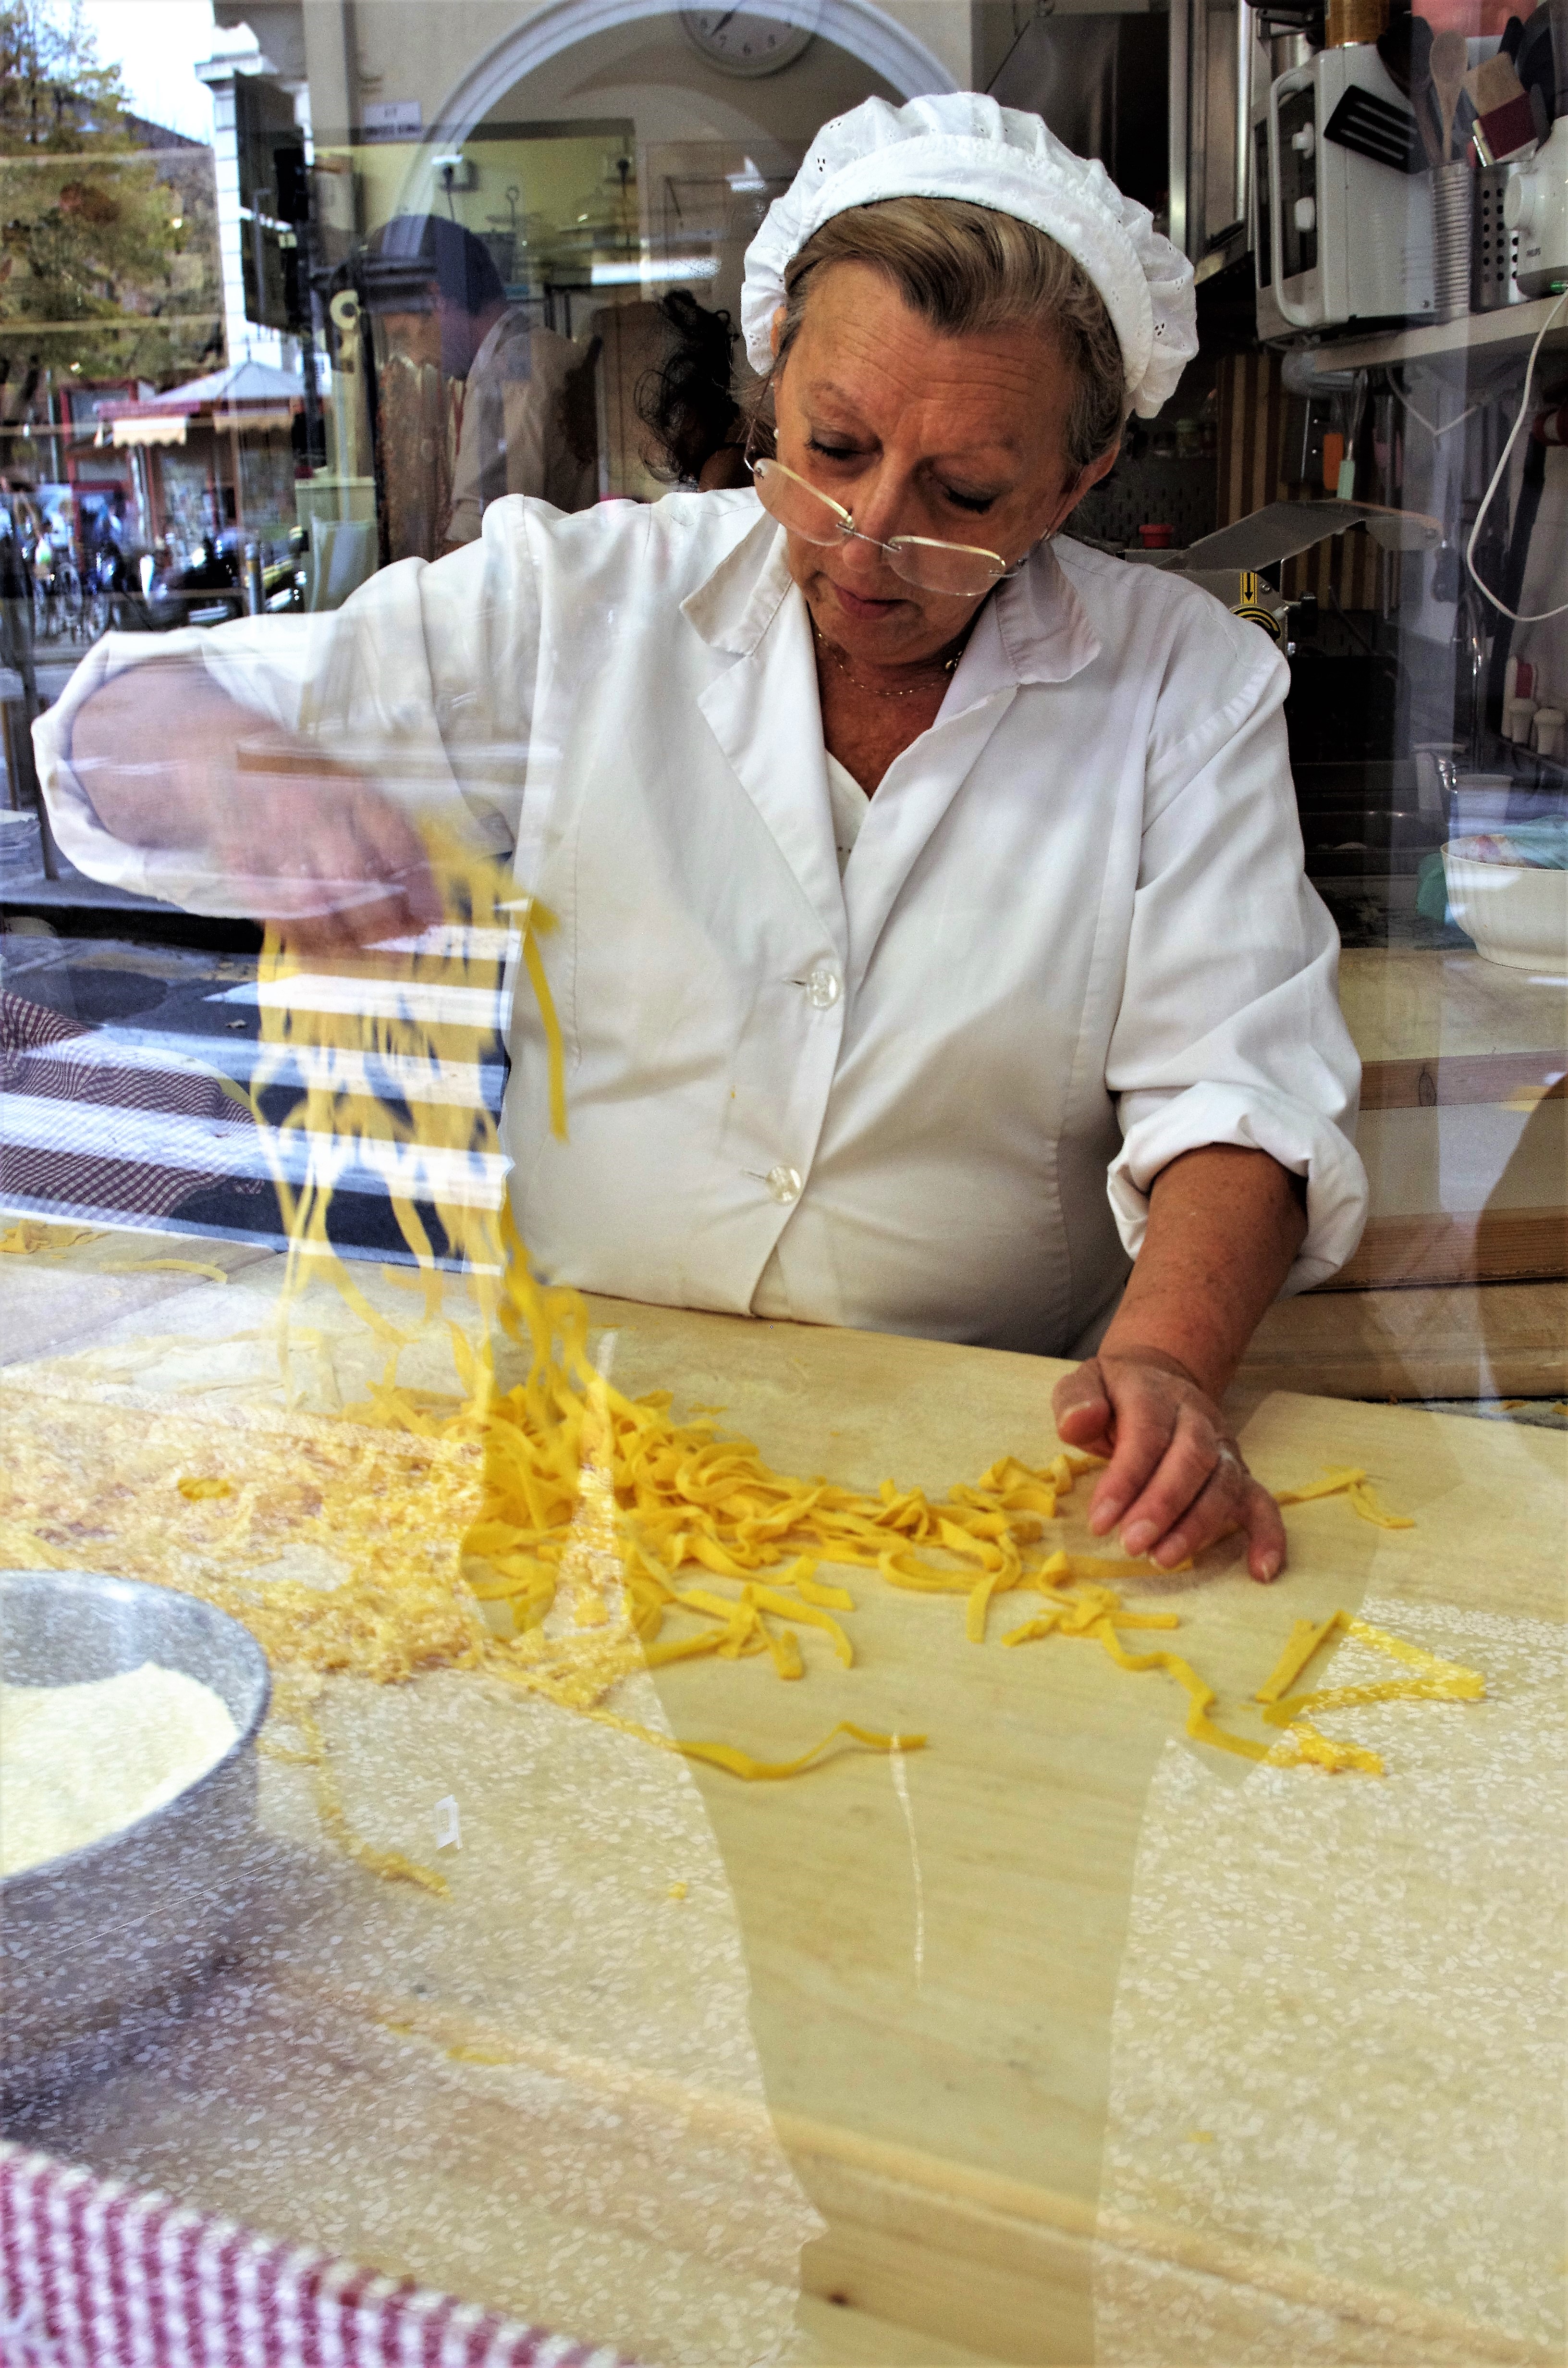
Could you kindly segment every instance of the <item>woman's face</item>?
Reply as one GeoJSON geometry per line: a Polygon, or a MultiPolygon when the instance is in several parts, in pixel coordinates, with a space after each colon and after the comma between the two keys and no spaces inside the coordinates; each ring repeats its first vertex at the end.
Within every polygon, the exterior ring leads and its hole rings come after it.
{"type": "MultiPolygon", "coordinates": [[[[979,546],[1012,564],[1061,524],[1081,496],[1111,465],[1114,450],[1079,473],[1068,463],[1062,434],[1074,383],[1054,339],[1028,327],[954,337],[937,330],[910,308],[884,275],[869,265],[835,264],[813,277],[799,334],[775,382],[778,459],[850,512],[859,531],[882,541],[903,533],[979,546]]],[[[788,562],[821,634],[848,655],[870,664],[907,664],[936,655],[963,629],[981,599],[929,592],[904,581],[869,543],[846,540],[824,548],[790,535],[788,562]]]]}

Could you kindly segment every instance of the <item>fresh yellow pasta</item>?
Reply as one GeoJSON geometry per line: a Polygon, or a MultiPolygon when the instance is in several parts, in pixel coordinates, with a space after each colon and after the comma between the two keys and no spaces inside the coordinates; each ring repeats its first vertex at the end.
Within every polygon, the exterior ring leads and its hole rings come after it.
{"type": "MultiPolygon", "coordinates": [[[[323,1012],[287,992],[301,965],[274,934],[260,961],[264,1045],[252,1105],[270,1155],[290,1247],[278,1338],[285,1383],[310,1338],[293,1318],[304,1277],[325,1271],[386,1353],[365,1399],[334,1420],[292,1414],[247,1436],[232,1475],[207,1473],[213,1449],[187,1411],[139,1415],[131,1430],[108,1407],[85,1447],[35,1405],[12,1480],[0,1553],[68,1556],[86,1457],[119,1524],[95,1558],[201,1592],[248,1622],[285,1680],[347,1673],[398,1684],[431,1668],[469,1669],[747,1781],[785,1779],[823,1764],[841,1743],[874,1751],[919,1748],[926,1739],[843,1722],[798,1756],[767,1763],[729,1743],[671,1739],[626,1720],[608,1705],[632,1673],[690,1659],[766,1658],[781,1681],[800,1682],[822,1650],[852,1667],[851,1592],[817,1576],[822,1564],[861,1568],[900,1592],[963,1597],[966,1636],[983,1645],[997,1597],[1031,1593],[1040,1608],[1004,1634],[1005,1646],[1073,1637],[1096,1643],[1121,1670],[1162,1673],[1185,1693],[1189,1736],[1253,1760],[1381,1773],[1376,1757],[1317,1734],[1302,1713],[1396,1695],[1474,1700],[1483,1682],[1345,1618],[1298,1626],[1259,1698],[1267,1723],[1290,1730],[1272,1743],[1221,1727],[1212,1688],[1175,1651],[1129,1649],[1122,1632],[1178,1627],[1176,1612],[1130,1611],[1117,1584],[1150,1577],[1147,1561],[1068,1554],[1051,1534],[1092,1457],[1064,1450],[1038,1470],[1008,1453],[940,1498],[887,1479],[874,1494],[774,1472],[751,1440],[720,1434],[712,1412],[676,1420],[667,1391],[629,1398],[595,1368],[580,1294],[538,1281],[513,1226],[491,1114],[450,1088],[490,1052],[487,1027],[460,1015],[494,1003],[498,947],[509,944],[536,998],[546,1051],[551,1125],[566,1134],[565,1049],[539,941],[554,924],[538,905],[507,904],[494,869],[449,847],[433,848],[452,925],[394,963],[359,1009],[323,1012]],[[329,1243],[325,1220],[345,1143],[381,1171],[418,1273],[386,1272],[424,1304],[396,1321],[372,1304],[329,1243]],[[1395,1685],[1294,1695],[1289,1691],[1336,1626],[1395,1650],[1418,1674],[1395,1685]],[[398,1360],[415,1338],[444,1326],[463,1392],[455,1405],[401,1384],[398,1360]],[[420,1206],[434,1204],[479,1321],[452,1322],[420,1206]],[[328,1588],[255,1573],[306,1534],[340,1575],[328,1588]],[[265,1118],[261,1096],[297,1054],[307,1084],[281,1126],[265,1118]],[[405,1081],[397,1105],[370,1090],[378,1072],[405,1081]]],[[[440,1889],[442,1879],[348,1836],[309,1700],[290,1694],[326,1826],[373,1871],[440,1889]]],[[[1278,1497],[1286,1506],[1342,1494],[1359,1516],[1390,1530],[1411,1525],[1378,1504],[1361,1470],[1347,1467],[1278,1497]]]]}

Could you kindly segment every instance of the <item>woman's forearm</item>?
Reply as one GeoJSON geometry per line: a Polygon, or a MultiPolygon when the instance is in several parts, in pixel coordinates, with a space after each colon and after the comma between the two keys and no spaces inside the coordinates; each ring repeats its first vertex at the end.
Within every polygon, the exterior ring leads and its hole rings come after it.
{"type": "Polygon", "coordinates": [[[1264,1152],[1241,1147],[1208,1145],[1179,1156],[1155,1178],[1151,1193],[1148,1229],[1119,1307],[1100,1347],[1100,1359],[1151,1352],[1173,1360],[1213,1400],[1222,1395],[1259,1321],[1285,1281],[1306,1232],[1302,1183],[1264,1152]]]}
{"type": "Polygon", "coordinates": [[[1300,1182],[1266,1154],[1240,1147],[1207,1146],[1183,1155],[1157,1176],[1151,1192],[1149,1225],[1123,1299],[1096,1355],[1061,1378],[1052,1395],[1058,1432],[1066,1443],[1107,1457],[1089,1505],[1089,1527],[1098,1536],[1119,1527],[1125,1551],[1172,1567],[1234,1530],[1245,1532],[1248,1568],[1255,1580],[1271,1581],[1285,1564],[1286,1538],[1276,1500],[1248,1472],[1221,1400],[1259,1319],[1281,1287],[1305,1234],[1304,1191],[1300,1182]]]}
{"type": "Polygon", "coordinates": [[[284,927],[296,951],[347,956],[388,935],[434,925],[443,907],[415,823],[376,786],[313,745],[225,696],[199,660],[153,659],[116,676],[81,706],[72,721],[71,768],[106,831],[128,846],[178,856],[218,888],[233,909],[284,927]]]}
{"type": "Polygon", "coordinates": [[[205,849],[222,841],[233,796],[238,745],[245,736],[268,730],[266,723],[225,696],[199,661],[162,657],[127,669],[107,681],[77,710],[71,725],[71,768],[106,831],[130,846],[176,850],[205,849]]]}

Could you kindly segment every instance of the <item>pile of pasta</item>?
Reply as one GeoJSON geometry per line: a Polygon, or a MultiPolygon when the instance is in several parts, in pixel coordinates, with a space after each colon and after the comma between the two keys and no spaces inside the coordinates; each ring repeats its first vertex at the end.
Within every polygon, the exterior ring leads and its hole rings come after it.
{"type": "MultiPolygon", "coordinates": [[[[1096,1642],[1124,1669],[1164,1672],[1186,1691],[1189,1735],[1249,1758],[1371,1773],[1376,1756],[1318,1734],[1303,1715],[1317,1701],[1274,1693],[1266,1714],[1284,1730],[1273,1744],[1224,1729],[1214,1720],[1215,1693],[1185,1659],[1165,1648],[1130,1650],[1125,1634],[1177,1627],[1175,1612],[1129,1610],[1120,1588],[1150,1565],[1063,1552],[1051,1539],[1061,1503],[1095,1459],[1067,1452],[1035,1469],[1008,1455],[940,1498],[887,1479],[875,1496],[773,1472],[751,1440],[721,1436],[709,1419],[676,1421],[667,1392],[628,1399],[594,1365],[581,1296],[537,1281],[504,1198],[498,1207],[477,1191],[437,1201],[442,1227],[479,1302],[478,1344],[450,1326],[467,1400],[456,1415],[421,1405],[396,1382],[403,1335],[364,1299],[340,1259],[333,1272],[389,1349],[386,1374],[355,1418],[482,1450],[483,1500],[460,1542],[455,1584],[484,1620],[478,1662],[512,1685],[600,1717],[625,1675],[682,1658],[767,1656],[781,1680],[804,1675],[801,1632],[818,1632],[846,1667],[853,1663],[850,1589],[821,1569],[862,1569],[905,1593],[963,1598],[968,1638],[983,1644],[1000,1598],[1034,1595],[1038,1608],[1003,1631],[1006,1646],[1074,1636],[1096,1642]],[[501,1385],[495,1347],[507,1338],[528,1359],[525,1378],[501,1385]]],[[[306,1087],[288,1123],[312,1139],[391,1144],[406,1161],[406,1186],[392,1194],[411,1252],[428,1278],[427,1323],[441,1322],[441,1283],[416,1203],[422,1177],[494,1157],[499,1146],[488,1110],[445,1088],[454,1065],[475,1074],[487,1048],[483,1028],[461,1015],[498,984],[497,950],[508,944],[534,995],[547,1054],[551,1125],[564,1138],[567,1125],[563,1046],[540,947],[552,921],[537,903],[516,902],[493,867],[447,844],[431,847],[449,925],[399,958],[404,999],[325,1014],[288,993],[299,966],[286,946],[270,939],[261,966],[272,1042],[305,1074],[306,1087]],[[409,1083],[403,1117],[362,1081],[391,1069],[409,1083]]],[[[744,1778],[794,1774],[843,1737],[872,1748],[915,1747],[925,1738],[839,1728],[792,1761],[770,1766],[731,1746],[687,1741],[676,1747],[744,1778]]],[[[293,1259],[325,1251],[330,1178],[291,1191],[278,1172],[293,1259]]],[[[1359,1516],[1391,1529],[1410,1524],[1380,1506],[1363,1471],[1346,1468],[1279,1498],[1284,1504],[1339,1494],[1359,1516]]],[[[1403,1646],[1422,1667],[1399,1687],[1471,1700],[1480,1679],[1403,1646]]]]}
{"type": "MultiPolygon", "coordinates": [[[[612,1698],[633,1673],[684,1659],[767,1656],[781,1681],[806,1675],[802,1639],[815,1634],[846,1668],[856,1661],[848,1572],[906,1594],[961,1599],[967,1639],[1013,1647],[1072,1638],[1096,1644],[1124,1671],[1163,1673],[1187,1695],[1187,1733],[1215,1748],[1286,1766],[1381,1774],[1377,1755],[1318,1732],[1307,1712],[1396,1695],[1472,1701],[1483,1680],[1341,1615],[1292,1642],[1258,1695],[1270,1741],[1218,1724],[1214,1689],[1176,1651],[1125,1639],[1181,1624],[1172,1611],[1130,1609],[1121,1590],[1153,1565],[1061,1547],[1061,1506],[1096,1459],[1067,1452],[1035,1468],[1008,1454],[940,1497],[889,1478],[875,1494],[773,1471],[752,1440],[722,1435],[710,1418],[676,1419],[668,1392],[627,1397],[594,1364],[585,1304],[575,1291],[540,1283],[513,1227],[494,1120],[477,1091],[506,964],[529,978],[546,1045],[553,1126],[566,1133],[563,1049],[539,943],[551,923],[538,905],[510,904],[494,868],[446,846],[434,850],[449,923],[367,965],[351,991],[324,995],[290,948],[270,935],[260,964],[264,1050],[252,1104],[269,1145],[290,1246],[278,1341],[286,1382],[300,1347],[297,1295],[325,1271],[386,1351],[381,1377],[340,1417],[245,1417],[243,1439],[183,1412],[97,1408],[90,1442],[35,1396],[7,1474],[0,1546],[6,1558],[82,1559],[195,1589],[247,1622],[290,1687],[283,1702],[320,1765],[308,1685],[343,1672],[394,1684],[435,1668],[468,1669],[749,1780],[796,1775],[839,1747],[917,1749],[926,1737],[841,1724],[790,1761],[767,1763],[728,1743],[673,1739],[621,1716],[612,1698]],[[331,1247],[326,1217],[347,1144],[383,1176],[426,1296],[414,1323],[394,1323],[331,1247]],[[1381,1687],[1292,1693],[1307,1661],[1343,1630],[1394,1656],[1402,1673],[1381,1687]],[[450,1340],[463,1396],[442,1400],[400,1383],[400,1358],[438,1326],[450,1340]],[[265,1117],[262,1096],[286,1076],[301,1087],[281,1124],[265,1117]],[[305,1542],[330,1576],[291,1576],[287,1556],[305,1542]],[[447,1313],[454,1268],[472,1303],[466,1324],[447,1313]],[[440,1258],[419,1211],[433,1204],[445,1236],[440,1258]]],[[[1362,1471],[1345,1468],[1278,1498],[1283,1505],[1338,1495],[1362,1518],[1392,1529],[1411,1524],[1381,1508],[1362,1471]]]]}

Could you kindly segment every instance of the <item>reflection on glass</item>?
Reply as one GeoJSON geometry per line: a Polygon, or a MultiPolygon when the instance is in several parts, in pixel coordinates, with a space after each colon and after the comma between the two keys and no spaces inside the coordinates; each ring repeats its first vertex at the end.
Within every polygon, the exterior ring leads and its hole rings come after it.
{"type": "MultiPolygon", "coordinates": [[[[1551,1946],[1566,1870],[1555,1830],[1568,1003],[1562,372],[1568,329],[1497,239],[1509,188],[1557,153],[1559,7],[1468,33],[1454,140],[1514,76],[1521,153],[1471,173],[1478,247],[1469,317],[1351,318],[1350,277],[1418,245],[1431,176],[1358,152],[1384,108],[1422,133],[1421,36],[1316,44],[1235,16],[1039,15],[996,6],[698,9],[625,20],[312,0],[212,57],[217,151],[169,148],[60,48],[58,139],[0,101],[8,276],[0,287],[0,1625],[6,1695],[178,1671],[225,1703],[238,1755],[75,1853],[0,1878],[51,2027],[11,2012],[0,2040],[6,2138],[329,2254],[324,2286],[412,2276],[426,2328],[483,2305],[648,2360],[1249,2359],[1465,2358],[1562,2340],[1550,2245],[1562,2042],[1551,1946]],[[861,105],[956,83],[1040,116],[1138,203],[1161,399],[1128,413],[1127,355],[1107,293],[1032,251],[1049,302],[920,310],[931,197],[861,191],[801,275],[743,305],[744,257],[811,152],[861,105]],[[1163,1538],[1102,1504],[1103,1463],[1175,1391],[1207,1441],[1163,1538]],[[115,206],[137,251],[81,314],[43,248],[97,270],[115,206]],[[1199,352],[1171,367],[1170,234],[1198,271],[1199,352]]],[[[46,2289],[15,2299],[0,2247],[0,2323],[53,2340],[46,2289]]]]}

